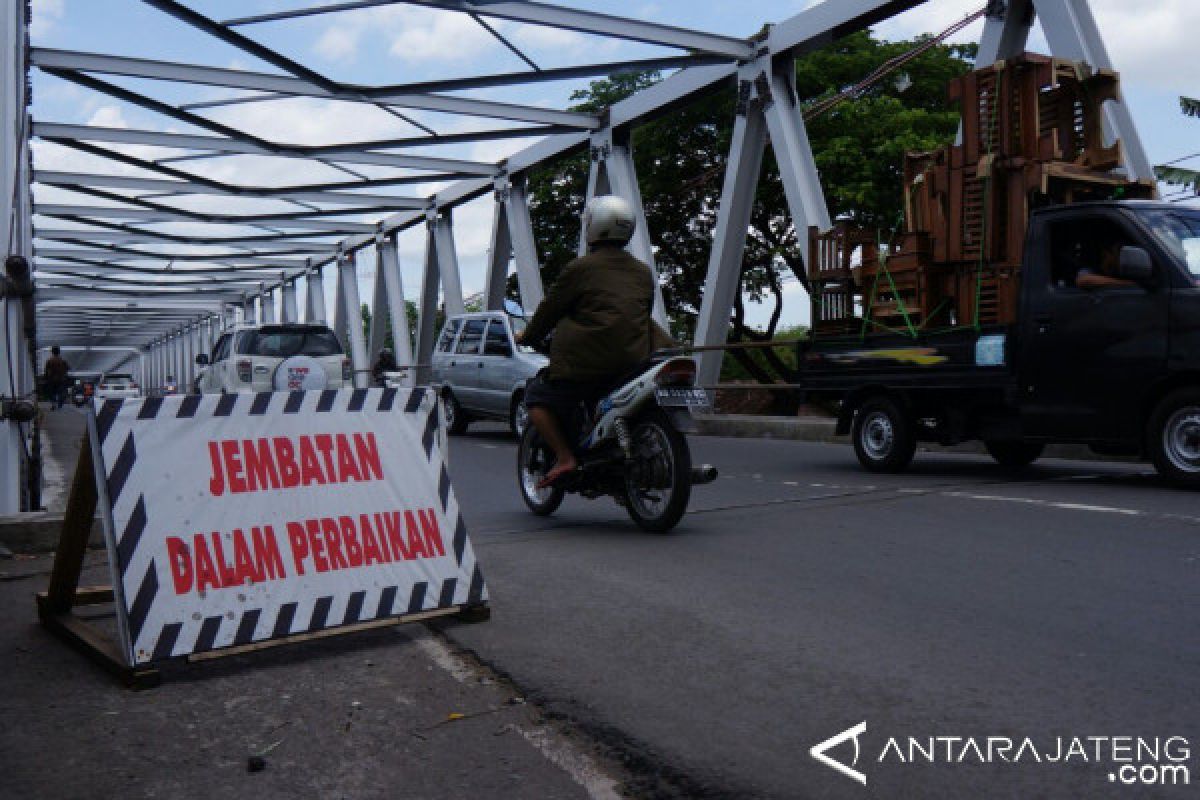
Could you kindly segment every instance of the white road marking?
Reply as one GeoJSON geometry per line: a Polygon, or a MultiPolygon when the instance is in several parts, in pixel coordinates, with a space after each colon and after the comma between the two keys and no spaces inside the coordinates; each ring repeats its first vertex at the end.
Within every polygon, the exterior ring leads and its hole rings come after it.
{"type": "Polygon", "coordinates": [[[1052,501],[1030,498],[995,495],[978,494],[963,492],[941,492],[944,496],[980,500],[1010,502],[1067,510],[1086,511],[1090,512],[1118,514],[1129,516],[1141,516],[1150,513],[1140,510],[1085,504],[1052,501]]]}
{"type": "MultiPolygon", "coordinates": [[[[604,772],[598,763],[587,753],[566,740],[549,726],[530,726],[514,724],[512,728],[528,742],[549,762],[565,772],[571,779],[584,789],[591,800],[620,800],[623,796],[618,790],[618,783],[604,772]]],[[[471,663],[451,650],[444,641],[420,626],[412,626],[404,631],[433,662],[460,683],[466,683],[476,677],[477,672],[471,663]]]]}

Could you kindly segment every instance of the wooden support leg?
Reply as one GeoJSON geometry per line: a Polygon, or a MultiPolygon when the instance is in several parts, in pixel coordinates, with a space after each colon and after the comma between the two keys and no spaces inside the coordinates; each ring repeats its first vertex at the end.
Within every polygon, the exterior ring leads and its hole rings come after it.
{"type": "Polygon", "coordinates": [[[72,613],[73,607],[111,602],[113,598],[112,586],[79,587],[79,582],[98,500],[90,441],[89,436],[84,436],[64,516],[64,521],[47,591],[38,593],[36,600],[40,620],[47,629],[59,636],[132,688],[149,688],[160,684],[160,674],[156,668],[131,667],[117,645],[92,625],[72,613]]]}

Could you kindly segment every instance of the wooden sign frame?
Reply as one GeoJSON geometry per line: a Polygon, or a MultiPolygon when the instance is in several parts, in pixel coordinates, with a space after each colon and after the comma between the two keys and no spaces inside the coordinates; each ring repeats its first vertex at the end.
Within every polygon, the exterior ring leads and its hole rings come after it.
{"type": "MultiPolygon", "coordinates": [[[[114,584],[81,586],[80,581],[95,516],[98,509],[109,516],[105,525],[105,548],[111,580],[116,581],[115,564],[116,543],[112,531],[111,511],[107,503],[107,486],[104,470],[92,454],[99,445],[96,436],[95,411],[89,407],[88,431],[83,438],[69,494],[59,541],[47,589],[35,595],[39,619],[47,629],[70,644],[129,687],[137,689],[152,688],[161,682],[160,662],[134,664],[125,654],[130,649],[122,644],[126,637],[123,615],[117,610],[118,641],[90,620],[75,613],[76,609],[105,605],[119,601],[114,592],[114,584]]],[[[173,661],[200,662],[292,643],[449,616],[467,623],[481,622],[490,618],[490,606],[484,602],[449,606],[272,638],[174,658],[173,661]]]]}

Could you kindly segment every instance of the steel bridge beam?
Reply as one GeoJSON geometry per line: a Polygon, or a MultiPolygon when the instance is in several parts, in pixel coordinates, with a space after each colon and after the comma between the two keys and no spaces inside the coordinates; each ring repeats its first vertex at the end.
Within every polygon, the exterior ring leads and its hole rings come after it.
{"type": "MultiPolygon", "coordinates": [[[[184,150],[196,150],[233,155],[252,155],[311,160],[319,148],[288,146],[265,147],[250,141],[211,136],[44,122],[34,122],[33,135],[48,140],[60,139],[145,145],[184,150]]],[[[495,165],[463,159],[371,152],[358,152],[345,152],[325,157],[338,162],[475,175],[489,175],[495,173],[495,165]]]]}
{"type": "Polygon", "coordinates": [[[313,9],[300,9],[233,19],[226,22],[229,27],[403,2],[412,5],[489,17],[646,43],[661,46],[722,55],[734,60],[753,56],[753,47],[748,41],[738,38],[618,16],[523,0],[407,0],[358,0],[354,2],[343,2],[313,9]]]}
{"type": "Polygon", "coordinates": [[[507,103],[435,94],[393,92],[386,89],[350,88],[334,84],[327,89],[297,77],[135,58],[41,48],[32,48],[32,64],[64,79],[74,81],[84,72],[192,84],[282,93],[290,96],[309,97],[357,103],[375,103],[404,108],[549,125],[559,125],[582,129],[593,129],[600,125],[595,115],[507,103]]]}

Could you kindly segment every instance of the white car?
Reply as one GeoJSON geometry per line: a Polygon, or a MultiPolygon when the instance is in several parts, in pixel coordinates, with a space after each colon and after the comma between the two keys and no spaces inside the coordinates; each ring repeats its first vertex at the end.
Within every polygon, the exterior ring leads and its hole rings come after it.
{"type": "Polygon", "coordinates": [[[94,399],[98,402],[113,398],[127,399],[140,397],[141,393],[138,385],[130,374],[114,373],[108,373],[103,376],[95,386],[93,394],[94,399]]]}
{"type": "Polygon", "coordinates": [[[211,355],[202,353],[196,357],[197,364],[206,368],[197,384],[201,393],[222,393],[334,389],[353,386],[351,363],[335,333],[326,325],[319,323],[283,323],[279,324],[244,325],[223,334],[217,341],[211,355]]]}

